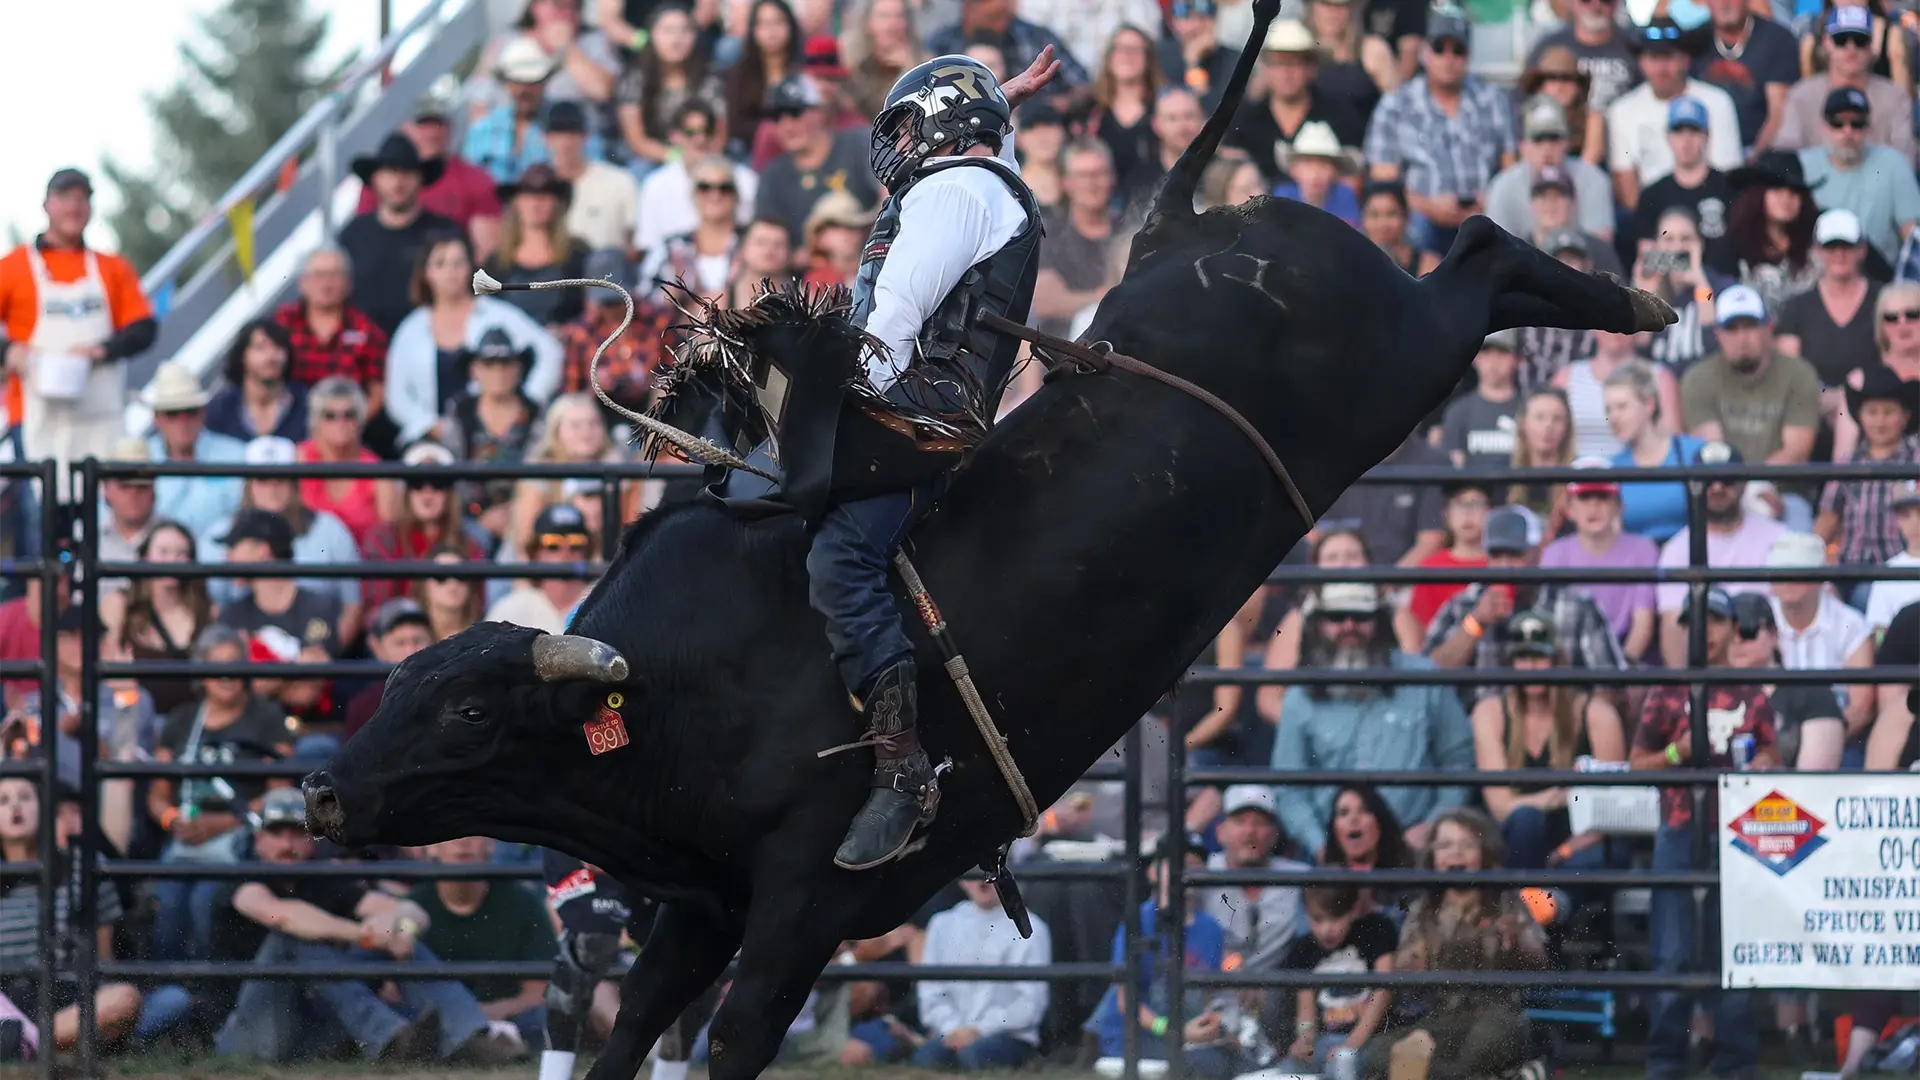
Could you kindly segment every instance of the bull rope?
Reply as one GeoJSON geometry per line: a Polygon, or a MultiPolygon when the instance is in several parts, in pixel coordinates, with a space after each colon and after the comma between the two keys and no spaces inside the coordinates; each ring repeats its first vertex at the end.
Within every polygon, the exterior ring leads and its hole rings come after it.
{"type": "Polygon", "coordinates": [[[618,327],[600,343],[589,364],[589,383],[594,394],[606,407],[675,447],[690,460],[706,465],[726,467],[752,473],[777,484],[780,478],[760,468],[716,443],[621,405],[610,398],[598,382],[597,369],[606,351],[630,326],[635,314],[635,304],[630,292],[613,280],[600,278],[581,278],[521,283],[502,283],[483,270],[475,270],[472,281],[472,290],[476,296],[492,295],[505,291],[524,291],[576,287],[595,287],[613,290],[621,296],[625,306],[625,315],[618,327]]]}
{"type": "Polygon", "coordinates": [[[893,555],[893,561],[924,623],[942,654],[945,668],[1017,805],[1023,818],[1021,837],[1031,836],[1036,832],[1039,815],[1037,804],[1008,747],[1008,740],[998,729],[973,681],[967,664],[950,634],[948,626],[921,577],[903,549],[893,555]]]}

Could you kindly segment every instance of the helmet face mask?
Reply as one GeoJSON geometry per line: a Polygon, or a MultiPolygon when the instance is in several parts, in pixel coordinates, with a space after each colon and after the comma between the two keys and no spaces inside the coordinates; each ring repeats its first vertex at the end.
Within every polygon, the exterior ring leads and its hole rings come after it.
{"type": "Polygon", "coordinates": [[[890,189],[895,189],[931,155],[959,153],[989,137],[1002,140],[1011,130],[1011,107],[989,69],[970,57],[951,55],[932,58],[899,77],[873,123],[870,162],[877,178],[890,189]]]}

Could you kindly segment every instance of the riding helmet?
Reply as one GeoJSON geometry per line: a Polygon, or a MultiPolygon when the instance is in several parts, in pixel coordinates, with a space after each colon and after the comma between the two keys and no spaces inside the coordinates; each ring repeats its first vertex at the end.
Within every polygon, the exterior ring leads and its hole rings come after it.
{"type": "Polygon", "coordinates": [[[970,57],[949,54],[932,58],[904,73],[894,84],[873,123],[870,160],[875,176],[890,189],[895,189],[931,155],[960,153],[991,136],[996,144],[1012,131],[1011,107],[990,69],[970,57]]]}

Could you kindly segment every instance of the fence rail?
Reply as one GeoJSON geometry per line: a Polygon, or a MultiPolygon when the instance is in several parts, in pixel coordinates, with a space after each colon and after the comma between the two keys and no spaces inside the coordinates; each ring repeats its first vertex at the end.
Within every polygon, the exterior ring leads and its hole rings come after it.
{"type": "MultiPolygon", "coordinates": [[[[42,581],[42,661],[54,656],[55,588],[64,572],[78,569],[83,607],[97,612],[101,580],[108,578],[328,578],[582,579],[604,574],[615,551],[624,483],[702,476],[699,466],[594,463],[408,468],[390,463],[311,464],[291,468],[191,462],[87,462],[78,467],[82,506],[96,507],[104,480],[163,477],[286,477],[404,479],[429,474],[451,480],[588,478],[603,480],[603,559],[561,563],[442,563],[418,560],[324,564],[152,564],[99,561],[97,515],[79,514],[80,542],[61,557],[48,513],[41,560],[0,559],[0,577],[34,575],[42,581]]],[[[1490,484],[1605,479],[1626,483],[1683,483],[1689,491],[1690,551],[1686,567],[1547,569],[1529,566],[1441,569],[1378,566],[1352,570],[1281,565],[1267,579],[1270,585],[1306,585],[1323,582],[1575,584],[1651,582],[1684,585],[1697,604],[1709,582],[1920,580],[1920,569],[1831,567],[1809,570],[1706,567],[1703,488],[1716,480],[1891,480],[1911,475],[1899,465],[1739,466],[1591,470],[1549,469],[1472,474],[1440,469],[1375,468],[1359,484],[1445,484],[1470,476],[1490,484]]],[[[1027,863],[1018,872],[1029,881],[1114,882],[1125,892],[1123,963],[1077,962],[1013,969],[990,966],[834,965],[822,980],[915,978],[1096,982],[1139,980],[1150,944],[1139,926],[1145,883],[1141,874],[1144,740],[1138,725],[1128,735],[1124,761],[1095,764],[1086,779],[1121,782],[1125,800],[1125,853],[1118,861],[1027,863]]],[[[1175,859],[1161,923],[1170,954],[1183,954],[1189,887],[1318,885],[1429,888],[1437,886],[1718,889],[1701,813],[1694,815],[1695,869],[1671,871],[1491,869],[1472,874],[1408,869],[1188,869],[1175,859]]],[[[1515,683],[1593,686],[1689,685],[1695,710],[1703,708],[1706,687],[1755,681],[1753,670],[1707,667],[1703,619],[1689,626],[1687,668],[1611,671],[1565,668],[1530,671],[1459,669],[1270,670],[1195,666],[1181,683],[1197,693],[1222,685],[1482,685],[1515,683]]],[[[1434,986],[1509,989],[1555,985],[1614,991],[1717,988],[1717,957],[1696,957],[1695,970],[1680,975],[1643,972],[1416,972],[1328,974],[1166,971],[1170,1026],[1184,1025],[1183,988],[1434,986]]],[[[73,843],[79,926],[91,925],[94,884],[103,879],[246,880],[262,876],[259,864],[211,865],[124,859],[96,861],[91,849],[100,780],[298,778],[309,769],[291,761],[214,765],[100,760],[94,740],[79,741],[83,827],[73,843]]],[[[1697,802],[1724,772],[1700,768],[1624,773],[1543,770],[1464,772],[1432,770],[1363,774],[1332,770],[1186,767],[1182,741],[1166,740],[1167,790],[1180,794],[1191,785],[1335,785],[1360,779],[1382,787],[1530,785],[1687,788],[1697,802]]],[[[547,976],[552,965],[541,963],[394,964],[350,957],[333,966],[100,959],[89,934],[71,941],[73,965],[87,986],[99,979],[386,978],[401,970],[411,977],[547,976]]],[[[103,661],[91,635],[82,649],[82,730],[97,728],[98,682],[105,678],[197,678],[231,676],[384,677],[392,666],[378,661],[334,661],[322,664],[197,664],[174,661],[103,661]]],[[[273,878],[529,882],[541,876],[530,866],[403,861],[274,865],[273,878]]],[[[1783,684],[1873,684],[1912,681],[1910,669],[1876,667],[1833,670],[1768,670],[1766,681],[1783,684]]],[[[43,926],[52,926],[54,880],[45,861],[0,864],[0,879],[38,877],[43,926]]],[[[58,700],[51,663],[0,661],[0,678],[40,677],[44,701],[58,700]]],[[[52,786],[59,756],[54,751],[35,762],[0,761],[0,776],[28,776],[52,786]]],[[[0,476],[35,480],[50,492],[55,468],[47,464],[0,465],[0,476]]],[[[82,994],[82,1067],[91,1069],[95,1053],[91,995],[82,994]]],[[[1137,1075],[1140,1033],[1131,1023],[1124,1029],[1129,1076],[1137,1075]]],[[[60,942],[42,936],[41,977],[51,978],[60,942]]],[[[43,814],[40,851],[54,851],[53,813],[43,814]]],[[[1706,725],[1694,725],[1695,760],[1706,760],[1706,725]]],[[[1177,1039],[1168,1065],[1176,1077],[1183,1066],[1177,1039]]],[[[51,1032],[51,1016],[42,997],[42,1030],[51,1032]]]]}

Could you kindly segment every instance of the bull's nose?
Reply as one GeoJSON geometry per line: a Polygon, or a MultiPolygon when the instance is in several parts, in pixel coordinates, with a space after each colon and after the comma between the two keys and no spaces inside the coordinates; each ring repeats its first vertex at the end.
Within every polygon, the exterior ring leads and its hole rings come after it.
{"type": "Polygon", "coordinates": [[[323,774],[319,774],[303,783],[309,833],[339,842],[344,822],[344,814],[334,789],[323,774]]]}

